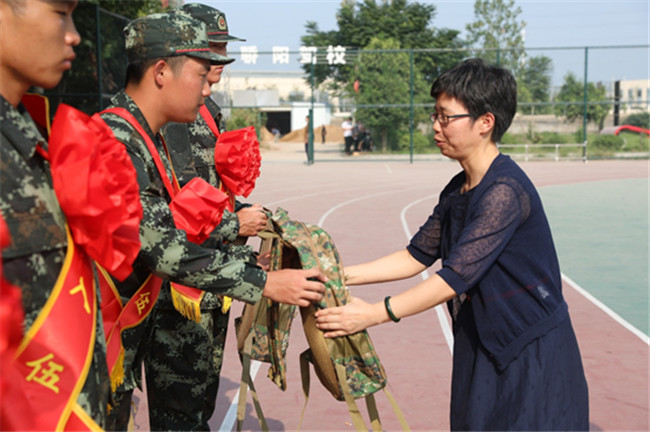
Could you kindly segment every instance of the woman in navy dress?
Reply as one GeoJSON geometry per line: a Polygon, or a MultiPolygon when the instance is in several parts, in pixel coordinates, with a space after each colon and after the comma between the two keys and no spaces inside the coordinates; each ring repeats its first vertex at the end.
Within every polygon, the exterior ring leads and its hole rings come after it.
{"type": "Polygon", "coordinates": [[[561,288],[561,275],[549,225],[536,189],[523,171],[508,157],[500,153],[496,145],[510,125],[516,111],[516,84],[511,72],[471,58],[447,71],[434,82],[430,93],[437,103],[432,118],[436,142],[444,155],[458,161],[463,169],[445,187],[432,214],[411,240],[407,248],[379,259],[345,268],[348,285],[368,284],[408,278],[422,272],[440,258],[443,266],[434,276],[383,302],[372,305],[354,297],[347,306],[317,311],[317,323],[328,338],[354,333],[371,326],[413,315],[446,302],[453,321],[454,343],[450,420],[451,430],[589,430],[588,393],[580,353],[561,288]]]}

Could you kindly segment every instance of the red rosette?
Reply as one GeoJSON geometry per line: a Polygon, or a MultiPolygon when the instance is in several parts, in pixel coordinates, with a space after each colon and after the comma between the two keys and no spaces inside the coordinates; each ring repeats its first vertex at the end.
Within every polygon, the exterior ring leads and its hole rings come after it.
{"type": "Polygon", "coordinates": [[[253,125],[245,128],[221,133],[218,138],[215,149],[215,163],[218,174],[229,191],[235,195],[247,197],[251,193],[255,186],[255,181],[260,176],[261,156],[256,133],[253,125]]]}
{"type": "Polygon", "coordinates": [[[195,177],[183,187],[180,191],[173,199],[169,206],[173,216],[175,224],[177,228],[185,231],[189,240],[194,243],[199,244],[203,243],[222,220],[223,212],[227,205],[228,201],[228,196],[220,190],[212,186],[204,180],[198,177],[195,177]]]}
{"type": "Polygon", "coordinates": [[[62,209],[66,216],[75,243],[83,248],[89,256],[119,280],[124,280],[132,271],[132,265],[140,250],[139,227],[142,215],[136,172],[123,144],[118,141],[111,130],[97,113],[91,117],[67,105],[60,104],[52,125],[49,143],[50,162],[54,187],[62,209]]]}

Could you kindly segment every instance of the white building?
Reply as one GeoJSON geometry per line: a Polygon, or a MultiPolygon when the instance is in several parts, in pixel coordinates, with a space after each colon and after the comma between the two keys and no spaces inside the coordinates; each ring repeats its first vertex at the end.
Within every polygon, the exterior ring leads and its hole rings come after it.
{"type": "MultiPolygon", "coordinates": [[[[283,134],[306,126],[305,119],[312,107],[312,90],[303,71],[284,71],[280,72],[258,71],[233,71],[226,68],[219,83],[213,87],[213,96],[217,102],[224,110],[224,115],[228,115],[228,107],[239,108],[256,108],[267,115],[267,126],[269,130],[276,128],[283,134]]],[[[332,106],[338,106],[338,101],[332,99],[328,92],[316,88],[313,92],[314,125],[330,124],[333,116],[340,117],[348,113],[332,113],[332,106]]]]}
{"type": "MultiPolygon", "coordinates": [[[[639,112],[650,112],[650,80],[646,79],[640,80],[619,80],[620,92],[621,113],[627,115],[639,112]]],[[[612,84],[611,94],[614,95],[614,84],[612,84]]]]}

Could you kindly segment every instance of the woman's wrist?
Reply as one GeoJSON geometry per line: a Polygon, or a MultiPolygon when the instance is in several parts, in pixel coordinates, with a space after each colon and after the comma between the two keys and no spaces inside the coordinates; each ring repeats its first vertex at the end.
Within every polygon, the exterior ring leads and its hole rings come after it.
{"type": "Polygon", "coordinates": [[[393,311],[390,302],[391,297],[390,296],[386,296],[384,300],[384,306],[389,319],[396,323],[398,323],[401,319],[396,316],[393,311]]]}

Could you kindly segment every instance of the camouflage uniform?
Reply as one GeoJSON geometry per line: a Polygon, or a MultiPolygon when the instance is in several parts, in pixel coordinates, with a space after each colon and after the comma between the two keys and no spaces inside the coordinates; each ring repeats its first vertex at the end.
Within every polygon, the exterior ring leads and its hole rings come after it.
{"type": "MultiPolygon", "coordinates": [[[[206,293],[201,302],[201,322],[197,323],[184,317],[174,309],[170,296],[166,294],[159,299],[150,350],[145,360],[145,374],[147,382],[150,425],[153,430],[209,430],[208,421],[213,413],[218,390],[220,373],[228,324],[229,312],[221,312],[222,302],[218,295],[206,293]]],[[[203,118],[199,116],[196,121],[190,124],[171,123],[164,127],[163,132],[179,182],[182,186],[198,175],[217,188],[220,182],[214,163],[214,149],[216,138],[203,118]]],[[[213,240],[231,242],[236,239],[239,228],[237,215],[226,210],[222,222],[213,234],[213,240]]],[[[206,102],[214,118],[220,112],[219,107],[209,98],[206,102]]]]}
{"type": "MultiPolygon", "coordinates": [[[[226,295],[246,302],[255,303],[261,297],[267,274],[256,263],[256,258],[249,246],[226,247],[215,241],[213,249],[190,243],[184,231],[176,229],[171,212],[168,206],[171,200],[144,140],[127,121],[113,114],[105,113],[102,117],[114,133],[116,138],[125,145],[137,173],[143,213],[140,229],[141,251],[134,265],[134,272],[122,282],[114,281],[124,302],[128,300],[151,273],[164,278],[159,301],[164,302],[170,297],[169,281],[198,288],[215,294],[226,295]]],[[[160,37],[165,39],[164,47],[175,44],[172,39],[189,35],[202,38],[201,47],[207,47],[205,26],[186,18],[182,25],[190,24],[199,27],[195,33],[185,31],[167,35],[161,32],[173,31],[182,19],[172,14],[156,14],[129,24],[125,30],[127,53],[131,62],[151,58],[153,54],[147,51],[149,46],[158,53],[160,37]],[[147,24],[146,20],[160,19],[164,15],[170,16],[173,22],[158,27],[158,33],[151,36],[152,30],[147,24]]],[[[144,323],[122,333],[125,352],[125,379],[115,395],[118,403],[109,416],[111,429],[125,429],[129,418],[130,400],[134,388],[140,385],[140,366],[158,308],[158,304],[144,323]]],[[[112,106],[124,108],[133,115],[154,143],[163,162],[167,176],[172,178],[172,171],[159,135],[154,135],[142,113],[132,99],[123,90],[111,100],[112,106]]]]}
{"type": "MultiPolygon", "coordinates": [[[[201,302],[201,319],[199,323],[187,319],[174,309],[170,296],[166,293],[159,300],[148,354],[145,359],[145,368],[150,424],[151,430],[209,430],[208,421],[214,412],[228,324],[229,312],[222,312],[220,297],[211,293],[206,293],[201,302]]],[[[170,123],[163,127],[162,134],[165,139],[180,185],[184,185],[197,176],[218,188],[221,182],[215,167],[214,153],[216,137],[200,114],[196,121],[188,124],[170,123]]],[[[209,6],[198,4],[187,4],[182,7],[194,17],[207,23],[209,41],[221,41],[211,36],[219,32],[218,38],[223,38],[228,32],[224,14],[209,6]]],[[[213,234],[214,241],[231,242],[236,241],[239,228],[237,215],[226,210],[221,223],[213,234]]],[[[210,97],[204,101],[220,132],[225,132],[225,125],[219,107],[210,97]]],[[[235,212],[246,205],[236,201],[235,212]]],[[[227,40],[240,40],[231,36],[227,40]]]]}
{"type": "MultiPolygon", "coordinates": [[[[33,121],[22,105],[16,109],[0,95],[0,209],[10,231],[11,245],[2,251],[4,274],[7,280],[21,289],[25,315],[24,326],[25,332],[31,327],[50,296],[61,270],[67,249],[66,222],[53,189],[49,164],[35,149],[39,145],[47,150],[47,145],[33,121]]],[[[105,427],[107,406],[110,393],[110,386],[106,361],[105,337],[98,302],[97,307],[96,336],[92,361],[87,377],[77,401],[99,426],[105,427]]],[[[64,327],[56,332],[66,332],[64,327]]]]}

